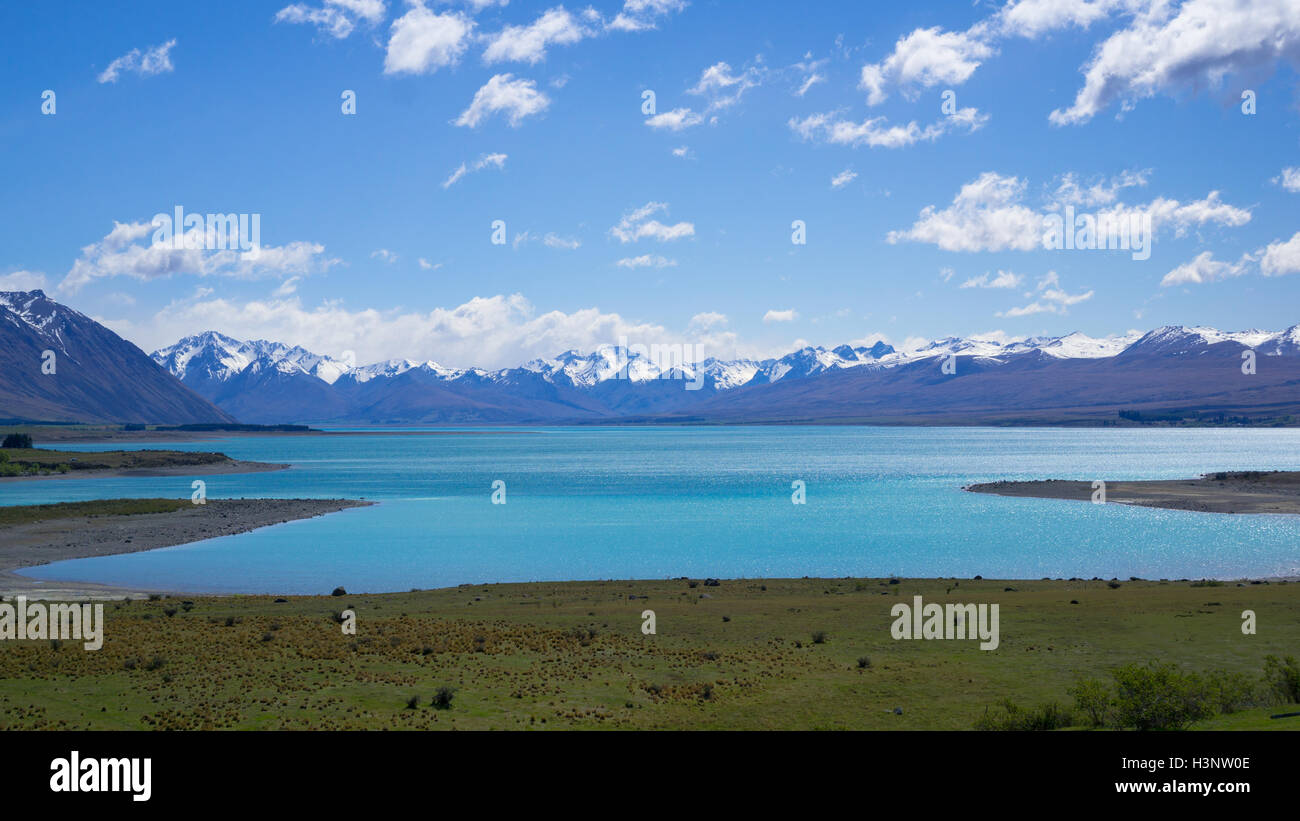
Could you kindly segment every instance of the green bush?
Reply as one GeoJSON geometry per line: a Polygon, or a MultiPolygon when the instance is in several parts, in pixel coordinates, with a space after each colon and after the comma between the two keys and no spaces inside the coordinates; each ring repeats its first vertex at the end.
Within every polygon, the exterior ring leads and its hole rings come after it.
{"type": "Polygon", "coordinates": [[[1075,699],[1076,709],[1087,716],[1092,726],[1096,727],[1103,726],[1109,721],[1112,704],[1111,694],[1104,683],[1095,679],[1086,679],[1078,682],[1067,693],[1075,699]]]}
{"type": "Polygon", "coordinates": [[[455,688],[448,686],[440,686],[436,691],[431,700],[432,705],[435,709],[444,710],[450,708],[455,694],[455,688]]]}
{"type": "Polygon", "coordinates": [[[1295,658],[1289,655],[1283,658],[1272,655],[1265,656],[1264,679],[1266,686],[1271,693],[1283,703],[1300,703],[1300,667],[1295,658]]]}
{"type": "Polygon", "coordinates": [[[1223,671],[1216,671],[1207,675],[1205,679],[1212,705],[1219,713],[1230,714],[1244,707],[1259,703],[1259,681],[1245,674],[1223,671]]]}
{"type": "Polygon", "coordinates": [[[1152,662],[1147,665],[1131,664],[1113,670],[1111,674],[1116,685],[1114,721],[1120,727],[1144,730],[1168,730],[1183,729],[1195,722],[1213,715],[1215,706],[1207,682],[1200,675],[1182,671],[1176,664],[1152,662]]]}

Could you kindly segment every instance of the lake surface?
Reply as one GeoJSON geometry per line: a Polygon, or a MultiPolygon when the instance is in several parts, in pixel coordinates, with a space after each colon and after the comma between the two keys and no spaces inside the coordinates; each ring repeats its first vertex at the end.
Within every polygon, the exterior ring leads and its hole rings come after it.
{"type": "MultiPolygon", "coordinates": [[[[155,447],[222,451],[237,459],[292,463],[290,471],[204,477],[208,497],[364,497],[380,505],[163,550],[55,563],[23,572],[31,577],[203,592],[322,594],[341,584],[351,592],[384,592],[469,583],[607,578],[865,576],[1229,578],[1300,574],[1300,517],[1203,514],[965,493],[963,484],[1000,479],[1143,479],[1191,477],[1213,470],[1300,469],[1300,430],[1258,429],[1109,430],[825,427],[508,429],[440,436],[241,437],[155,447]],[[505,481],[506,504],[491,503],[493,481],[505,481]],[[791,503],[795,479],[806,484],[806,505],[791,503]]],[[[189,497],[192,477],[54,480],[0,485],[0,505],[120,497],[189,497]]]]}

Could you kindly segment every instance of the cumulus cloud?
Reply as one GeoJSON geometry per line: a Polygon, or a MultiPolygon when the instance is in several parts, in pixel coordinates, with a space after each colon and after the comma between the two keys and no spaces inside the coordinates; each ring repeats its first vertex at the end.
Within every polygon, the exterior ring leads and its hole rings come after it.
{"type": "Polygon", "coordinates": [[[545,58],[547,49],[550,45],[570,45],[594,34],[592,30],[584,26],[561,5],[546,11],[529,25],[508,25],[500,32],[491,36],[483,55],[484,62],[489,64],[506,61],[525,62],[533,65],[545,58]]]}
{"type": "Polygon", "coordinates": [[[1221,88],[1228,76],[1264,76],[1281,60],[1300,67],[1300,5],[1291,0],[1257,0],[1248,3],[1237,0],[1189,0],[1177,6],[1168,2],[1153,2],[1136,15],[1130,26],[1115,33],[1098,46],[1084,70],[1084,83],[1070,106],[1052,111],[1048,119],[1055,125],[1083,124],[1116,102],[1128,109],[1144,98],[1204,88],[1221,88]]]}
{"type": "Polygon", "coordinates": [[[249,238],[238,238],[222,243],[211,225],[192,227],[181,234],[178,242],[169,241],[151,222],[115,223],[113,230],[99,241],[86,246],[58,287],[61,292],[74,293],[94,279],[122,276],[143,280],[148,280],[175,275],[222,276],[247,279],[299,275],[326,270],[341,261],[324,255],[324,245],[296,240],[282,246],[260,246],[253,244],[250,250],[243,250],[239,244],[249,238]]]}
{"type": "Polygon", "coordinates": [[[956,85],[965,82],[982,62],[996,52],[992,46],[969,33],[945,31],[937,27],[917,29],[898,40],[892,53],[882,62],[866,65],[861,69],[859,86],[867,92],[867,104],[874,106],[888,98],[887,87],[891,85],[902,87],[906,96],[915,96],[916,88],[929,88],[938,85],[956,85]]]}
{"type": "Polygon", "coordinates": [[[416,0],[407,13],[392,23],[384,61],[384,74],[425,74],[456,64],[467,49],[475,22],[461,12],[435,13],[416,0]]]}
{"type": "Polygon", "coordinates": [[[447,189],[468,174],[477,172],[490,167],[494,167],[499,170],[503,169],[508,156],[502,152],[483,155],[471,164],[463,163],[442,183],[442,188],[447,189]]]}
{"type": "Polygon", "coordinates": [[[1094,179],[1089,182],[1081,182],[1078,174],[1068,172],[1060,177],[1053,197],[1058,203],[1089,207],[1114,203],[1123,189],[1135,187],[1143,187],[1147,185],[1151,170],[1145,169],[1138,171],[1127,171],[1107,179],[1094,179]]]}
{"type": "Polygon", "coordinates": [[[360,21],[372,26],[383,21],[386,11],[386,4],[381,0],[325,0],[322,6],[314,6],[304,3],[296,3],[285,7],[278,11],[274,18],[275,22],[313,25],[323,34],[339,39],[348,38],[360,21]]]}
{"type": "Polygon", "coordinates": [[[625,0],[621,11],[605,25],[609,30],[636,32],[655,28],[659,19],[683,10],[687,4],[686,0],[625,0]]]}
{"type": "Polygon", "coordinates": [[[170,51],[177,43],[176,38],[143,51],[137,48],[114,60],[108,66],[97,78],[98,83],[115,83],[123,72],[133,73],[143,77],[172,72],[174,68],[169,55],[170,51]]]}
{"type": "Polygon", "coordinates": [[[364,363],[396,358],[430,359],[451,367],[512,367],[538,357],[550,357],[566,350],[592,351],[623,339],[670,341],[669,332],[661,325],[631,320],[593,307],[571,311],[540,312],[521,294],[476,297],[454,307],[422,311],[351,309],[339,300],[307,306],[297,297],[239,302],[200,292],[191,298],[174,302],[144,321],[136,323],[106,319],[103,323],[147,350],[158,349],[194,332],[196,328],[217,330],[237,338],[268,338],[296,344],[320,353],[338,356],[345,350],[355,351],[358,362],[364,363]]]}
{"type": "Polygon", "coordinates": [[[0,291],[27,291],[46,288],[46,278],[43,273],[24,270],[19,270],[6,274],[0,275],[0,291]]]}
{"type": "Polygon", "coordinates": [[[1273,182],[1279,185],[1286,190],[1292,192],[1300,192],[1300,168],[1294,167],[1287,167],[1282,170],[1281,174],[1278,178],[1274,178],[1273,182]]]}
{"type": "Polygon", "coordinates": [[[1211,251],[1204,251],[1189,262],[1175,268],[1162,277],[1161,286],[1166,287],[1180,285],[1205,283],[1240,276],[1246,271],[1246,257],[1236,263],[1229,263],[1215,260],[1211,251]]]}
{"type": "Polygon", "coordinates": [[[705,114],[728,108],[738,103],[747,91],[761,84],[762,71],[756,67],[750,67],[738,72],[733,70],[728,63],[720,61],[703,70],[697,84],[687,90],[688,94],[705,97],[708,101],[705,114]]]}
{"type": "Polygon", "coordinates": [[[513,74],[496,74],[477,91],[468,108],[454,121],[455,125],[474,128],[491,115],[499,113],[505,116],[510,127],[518,127],[524,118],[541,113],[549,107],[551,101],[544,93],[537,91],[535,81],[515,78],[513,74]]]}
{"type": "Polygon", "coordinates": [[[649,202],[645,206],[623,215],[617,224],[610,229],[610,234],[625,244],[647,238],[663,242],[694,236],[695,228],[693,223],[681,221],[670,226],[650,217],[661,212],[666,214],[668,210],[668,203],[649,202]]]}
{"type": "Polygon", "coordinates": [[[687,107],[683,107],[656,114],[646,119],[644,124],[655,129],[662,129],[677,132],[698,125],[703,122],[703,116],[687,107]]]}
{"type": "Polygon", "coordinates": [[[914,120],[904,125],[888,125],[885,117],[868,118],[860,123],[844,119],[838,111],[811,115],[802,119],[791,118],[787,124],[795,134],[805,141],[819,141],[839,145],[890,148],[906,147],[922,141],[932,142],[952,130],[976,131],[988,121],[988,115],[979,113],[976,108],[964,108],[923,128],[914,120]]]}
{"type": "MultiPolygon", "coordinates": [[[[926,206],[909,229],[889,232],[887,239],[891,244],[907,240],[933,244],[948,251],[1027,251],[1043,247],[1045,217],[1066,203],[1051,200],[1043,210],[1028,207],[1023,201],[1027,183],[1017,178],[986,172],[972,182],[964,184],[948,207],[926,206]]],[[[1193,228],[1211,225],[1238,227],[1250,221],[1250,210],[1222,202],[1220,192],[1211,190],[1204,199],[1184,202],[1161,196],[1145,204],[1130,205],[1114,202],[1094,215],[1099,224],[1112,219],[1116,224],[1135,215],[1150,215],[1153,231],[1170,230],[1179,237],[1193,228]]]]}
{"type": "Polygon", "coordinates": [[[1279,241],[1270,244],[1264,249],[1260,263],[1261,272],[1267,276],[1276,276],[1300,272],[1300,232],[1298,232],[1285,242],[1279,241]]]}

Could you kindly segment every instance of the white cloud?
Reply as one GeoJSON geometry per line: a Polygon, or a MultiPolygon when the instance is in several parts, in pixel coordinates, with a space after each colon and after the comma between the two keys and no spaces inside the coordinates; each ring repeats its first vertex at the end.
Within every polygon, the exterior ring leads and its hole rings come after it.
{"type": "Polygon", "coordinates": [[[619,259],[615,264],[619,267],[633,269],[647,267],[661,268],[668,267],[673,267],[678,264],[676,260],[657,255],[646,254],[635,257],[631,257],[619,259]]]}
{"type": "Polygon", "coordinates": [[[1175,268],[1162,277],[1161,286],[1166,287],[1187,284],[1200,284],[1242,275],[1246,271],[1245,259],[1237,263],[1230,263],[1214,260],[1212,251],[1204,251],[1189,262],[1175,268]]]}
{"type": "Polygon", "coordinates": [[[1274,179],[1273,182],[1280,185],[1286,190],[1292,192],[1300,192],[1300,168],[1294,167],[1287,167],[1282,170],[1280,177],[1274,179]]]}
{"type": "Polygon", "coordinates": [[[453,123],[460,126],[476,127],[486,118],[496,113],[502,113],[511,127],[518,127],[525,117],[539,114],[548,108],[551,101],[546,95],[537,91],[535,81],[515,78],[513,74],[497,74],[477,91],[470,105],[453,123]]]}
{"type": "Polygon", "coordinates": [[[1031,250],[1042,245],[1043,215],[1019,203],[1026,185],[1016,177],[1005,177],[993,172],[986,172],[977,179],[964,185],[947,208],[939,209],[932,205],[924,208],[911,228],[905,231],[891,231],[886,238],[891,243],[908,240],[933,244],[947,251],[976,251],[1031,250]]]}
{"type": "Polygon", "coordinates": [[[925,29],[917,29],[898,40],[891,55],[880,63],[865,65],[861,71],[859,87],[868,92],[867,104],[875,106],[888,98],[887,86],[894,85],[903,88],[906,95],[913,96],[917,87],[929,88],[938,85],[956,85],[966,81],[983,60],[993,55],[995,51],[991,46],[969,33],[947,32],[936,27],[925,29]]]}
{"type": "Polygon", "coordinates": [[[324,256],[324,245],[299,241],[280,246],[259,246],[245,252],[235,243],[228,243],[225,250],[216,249],[215,237],[198,226],[185,231],[179,248],[155,231],[151,223],[115,223],[113,230],[100,241],[84,247],[82,253],[58,287],[61,292],[74,293],[86,284],[98,278],[126,276],[141,280],[148,280],[175,275],[222,276],[245,279],[299,275],[326,270],[341,261],[324,256]],[[139,242],[151,234],[148,242],[139,242]]]}
{"type": "Polygon", "coordinates": [[[1146,0],[1017,0],[1013,0],[1000,9],[992,22],[992,27],[1000,34],[1021,36],[1032,39],[1055,30],[1071,26],[1086,28],[1110,15],[1114,11],[1137,5],[1146,0]]]}
{"type": "Polygon", "coordinates": [[[393,22],[385,56],[384,74],[420,74],[433,72],[440,68],[456,64],[467,48],[474,21],[462,13],[433,13],[419,1],[415,0],[407,13],[393,22]]]}
{"type": "MultiPolygon", "coordinates": [[[[1046,212],[1022,204],[1026,184],[1018,178],[985,171],[978,179],[964,185],[948,207],[940,209],[933,205],[924,207],[910,229],[889,232],[887,239],[891,243],[907,240],[929,243],[950,251],[975,251],[1032,250],[1043,247],[1044,219],[1050,211],[1059,209],[1061,202],[1051,202],[1046,212]]],[[[1186,202],[1160,197],[1144,204],[1130,205],[1115,203],[1095,214],[1097,221],[1114,220],[1117,224],[1128,215],[1149,214],[1153,232],[1171,228],[1176,236],[1182,236],[1191,228],[1212,225],[1239,227],[1252,219],[1249,210],[1222,203],[1219,191],[1210,191],[1204,199],[1186,202]]]]}
{"type": "Polygon", "coordinates": [[[885,117],[869,118],[860,123],[842,119],[837,112],[810,115],[802,119],[791,118],[788,122],[789,127],[804,140],[817,140],[840,145],[891,148],[906,147],[922,141],[933,141],[951,130],[959,128],[968,132],[976,131],[988,121],[989,117],[973,108],[965,108],[952,115],[921,128],[914,120],[905,125],[887,125],[885,117]]]}
{"type": "Polygon", "coordinates": [[[286,297],[295,293],[302,278],[299,276],[292,276],[281,283],[275,290],[272,296],[279,297],[286,297]]]}
{"type": "Polygon", "coordinates": [[[688,326],[688,330],[693,330],[706,331],[710,329],[728,324],[729,321],[727,315],[717,312],[702,312],[693,316],[688,326]]]}
{"type": "Polygon", "coordinates": [[[580,247],[581,243],[578,239],[562,237],[553,233],[547,233],[543,238],[543,244],[551,248],[562,250],[575,250],[580,247]]]}
{"type": "Polygon", "coordinates": [[[431,263],[425,258],[418,258],[418,263],[421,269],[428,270],[435,270],[442,267],[442,263],[431,263]]]}
{"type": "Polygon", "coordinates": [[[478,160],[471,164],[463,163],[441,184],[445,190],[457,182],[469,173],[473,173],[489,167],[494,167],[499,170],[503,169],[508,156],[503,153],[483,154],[478,160]]]}
{"type": "Polygon", "coordinates": [[[835,176],[831,179],[831,188],[838,189],[847,185],[859,175],[850,169],[846,169],[835,176]]]}
{"type": "Polygon", "coordinates": [[[370,254],[370,258],[375,259],[379,259],[384,262],[390,264],[395,263],[398,259],[398,255],[385,248],[380,248],[370,254]]]}
{"type": "Polygon", "coordinates": [[[1150,168],[1138,171],[1125,171],[1118,175],[1109,179],[1097,179],[1090,183],[1081,183],[1075,173],[1069,172],[1061,176],[1053,198],[1059,203],[1089,207],[1110,204],[1116,201],[1120,192],[1126,188],[1146,186],[1151,172],[1150,168]]]}
{"type": "Polygon", "coordinates": [[[795,320],[798,316],[797,312],[793,310],[768,310],[764,315],[762,321],[766,323],[781,322],[789,322],[795,320]]]}
{"type": "Polygon", "coordinates": [[[526,62],[533,65],[546,57],[546,48],[551,44],[569,45],[595,33],[583,27],[562,5],[548,10],[527,26],[510,25],[489,38],[489,43],[483,54],[484,62],[489,64],[506,61],[526,62]]]}
{"type": "Polygon", "coordinates": [[[826,76],[820,72],[829,62],[829,58],[824,58],[820,60],[812,60],[812,52],[804,54],[804,59],[800,62],[794,64],[789,68],[796,72],[801,78],[798,87],[794,92],[795,96],[802,97],[816,84],[826,82],[826,76]]]}
{"type": "Polygon", "coordinates": [[[986,273],[966,280],[959,286],[961,289],[976,288],[1006,289],[1019,287],[1023,280],[1022,276],[1008,271],[998,270],[996,277],[986,273]]]}
{"type": "Polygon", "coordinates": [[[750,67],[741,72],[735,72],[728,63],[721,61],[703,70],[696,85],[687,90],[688,94],[702,96],[710,100],[705,113],[728,108],[738,103],[747,91],[758,86],[761,81],[761,73],[758,68],[750,67]]]}
{"type": "Polygon", "coordinates": [[[996,314],[998,317],[1011,318],[1047,313],[1065,315],[1069,313],[1068,307],[1092,299],[1094,291],[1090,290],[1077,294],[1071,294],[1060,288],[1060,279],[1056,272],[1050,271],[1038,282],[1037,289],[1038,295],[1032,303],[1019,307],[1014,307],[996,314]]]}
{"type": "Polygon", "coordinates": [[[274,22],[281,22],[314,25],[322,33],[340,39],[348,37],[354,30],[358,19],[369,25],[375,25],[383,21],[386,11],[386,4],[381,0],[324,0],[324,4],[318,7],[302,3],[296,3],[283,8],[275,15],[274,22]]]}
{"type": "Polygon", "coordinates": [[[123,72],[134,73],[143,77],[172,72],[174,68],[168,52],[178,43],[175,38],[164,43],[150,48],[143,52],[139,49],[133,49],[126,54],[112,61],[109,65],[97,78],[98,83],[114,83],[123,72]]]}
{"type": "Polygon", "coordinates": [[[1177,7],[1168,2],[1151,2],[1127,27],[1111,35],[1096,50],[1084,70],[1084,84],[1069,107],[1052,111],[1048,119],[1055,125],[1082,124],[1116,102],[1129,109],[1138,101],[1159,94],[1222,88],[1228,76],[1264,77],[1281,60],[1300,67],[1300,5],[1292,0],[1188,0],[1177,7]]]}
{"type": "Polygon", "coordinates": [[[27,291],[46,288],[46,278],[43,273],[24,270],[19,270],[8,274],[0,275],[0,291],[27,291]]]}
{"type": "Polygon", "coordinates": [[[687,158],[691,156],[689,147],[685,145],[671,149],[671,152],[673,156],[680,158],[687,158]]]}
{"type": "Polygon", "coordinates": [[[657,19],[682,10],[687,6],[686,0],[625,0],[622,10],[610,21],[605,25],[607,29],[620,31],[635,32],[656,28],[657,19]]]}
{"type": "Polygon", "coordinates": [[[646,119],[645,124],[651,128],[668,130],[676,132],[703,123],[703,116],[686,107],[656,114],[646,119]]]}
{"type": "Polygon", "coordinates": [[[1276,276],[1300,272],[1300,231],[1289,240],[1284,242],[1278,241],[1270,244],[1265,248],[1261,259],[1260,266],[1262,273],[1267,276],[1276,276]]]}
{"type": "Polygon", "coordinates": [[[148,351],[170,344],[200,328],[213,329],[240,339],[263,338],[289,342],[323,354],[340,355],[343,350],[355,351],[358,363],[374,362],[392,358],[430,359],[452,367],[512,367],[538,357],[549,357],[570,349],[589,351],[617,342],[620,338],[668,341],[668,334],[661,325],[635,321],[591,307],[568,312],[558,311],[540,312],[521,294],[476,297],[456,307],[419,311],[350,309],[341,301],[327,301],[308,308],[297,297],[241,302],[214,297],[211,292],[173,303],[142,323],[108,320],[103,323],[148,351]]]}
{"type": "Polygon", "coordinates": [[[663,242],[694,236],[695,230],[694,224],[682,221],[669,226],[649,217],[660,212],[667,213],[668,203],[649,202],[644,206],[624,215],[617,224],[610,229],[610,234],[625,244],[645,238],[653,239],[663,242]]]}

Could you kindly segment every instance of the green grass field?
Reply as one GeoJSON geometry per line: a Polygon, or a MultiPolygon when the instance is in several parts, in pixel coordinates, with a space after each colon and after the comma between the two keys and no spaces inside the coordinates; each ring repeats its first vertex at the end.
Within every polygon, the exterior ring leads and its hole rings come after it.
{"type": "MultiPolygon", "coordinates": [[[[1109,669],[1129,662],[1172,661],[1191,671],[1227,670],[1259,676],[1265,654],[1294,654],[1300,646],[1300,583],[1195,586],[1187,582],[1125,582],[1113,590],[1106,582],[804,579],[723,581],[719,587],[678,580],[481,585],[398,594],[327,597],[191,597],[106,604],[105,647],[88,653],[76,642],[0,642],[0,728],[347,728],[971,729],[987,708],[1007,698],[1027,708],[1050,701],[1071,704],[1065,690],[1082,677],[1105,678],[1109,669]],[[981,652],[974,641],[895,641],[890,634],[890,606],[919,594],[928,602],[996,602],[1001,608],[1001,646],[981,652]],[[333,615],[349,607],[357,613],[357,635],[344,635],[333,615]],[[430,700],[441,685],[456,688],[450,709],[434,709],[430,700]],[[1258,635],[1242,635],[1241,612],[1257,613],[1258,635]],[[642,635],[642,610],[656,611],[657,635],[642,635]]],[[[1300,729],[1300,718],[1269,719],[1300,707],[1260,705],[1196,723],[1206,729],[1300,729]]]]}
{"type": "Polygon", "coordinates": [[[162,450],[143,450],[87,452],[31,448],[0,448],[0,475],[42,474],[86,470],[150,469],[214,464],[229,461],[229,457],[221,453],[162,450]]]}

